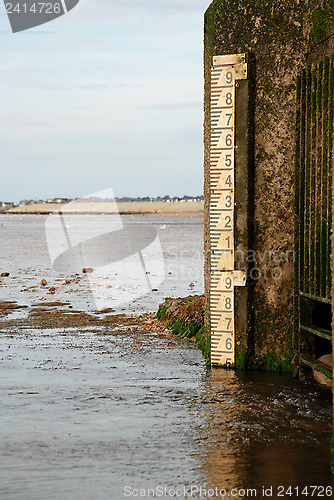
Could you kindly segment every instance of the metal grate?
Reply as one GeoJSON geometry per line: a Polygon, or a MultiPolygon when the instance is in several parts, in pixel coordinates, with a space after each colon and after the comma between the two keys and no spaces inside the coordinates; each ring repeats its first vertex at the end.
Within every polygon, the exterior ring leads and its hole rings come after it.
{"type": "Polygon", "coordinates": [[[298,258],[299,290],[300,295],[317,301],[331,303],[331,276],[330,265],[331,243],[330,239],[331,223],[331,172],[333,141],[333,98],[334,60],[327,57],[317,65],[309,65],[299,76],[297,82],[297,128],[296,145],[297,199],[298,239],[296,251],[298,258]]]}
{"type": "MultiPolygon", "coordinates": [[[[305,374],[310,367],[316,370],[320,367],[323,371],[321,363],[323,356],[331,353],[331,326],[332,322],[331,303],[331,263],[332,183],[334,68],[334,58],[325,57],[319,64],[308,65],[306,69],[302,71],[297,80],[296,150],[296,227],[295,248],[296,254],[295,277],[296,307],[295,312],[296,328],[301,374],[305,374]]],[[[328,369],[326,374],[330,376],[328,369]]]]}

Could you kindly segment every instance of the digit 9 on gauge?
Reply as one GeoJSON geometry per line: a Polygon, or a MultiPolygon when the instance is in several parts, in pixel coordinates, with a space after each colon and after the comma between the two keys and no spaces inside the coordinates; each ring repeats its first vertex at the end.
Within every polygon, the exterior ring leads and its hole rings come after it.
{"type": "Polygon", "coordinates": [[[232,85],[233,83],[233,72],[230,70],[228,70],[225,75],[225,80],[227,84],[228,85],[232,85]]]}
{"type": "Polygon", "coordinates": [[[222,277],[220,283],[220,290],[223,291],[232,291],[233,289],[233,277],[232,273],[227,272],[223,272],[225,273],[222,273],[222,277]]]}

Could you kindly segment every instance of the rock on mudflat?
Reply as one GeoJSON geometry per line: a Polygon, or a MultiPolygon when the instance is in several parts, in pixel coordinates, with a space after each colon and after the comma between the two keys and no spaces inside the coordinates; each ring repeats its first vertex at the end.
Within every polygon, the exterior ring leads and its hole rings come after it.
{"type": "Polygon", "coordinates": [[[313,377],[315,381],[321,385],[326,386],[330,388],[332,387],[332,380],[330,379],[325,375],[319,371],[315,370],[313,370],[313,377]]]}
{"type": "Polygon", "coordinates": [[[319,361],[326,365],[330,368],[332,368],[332,354],[326,354],[319,358],[318,361],[319,361]]]}

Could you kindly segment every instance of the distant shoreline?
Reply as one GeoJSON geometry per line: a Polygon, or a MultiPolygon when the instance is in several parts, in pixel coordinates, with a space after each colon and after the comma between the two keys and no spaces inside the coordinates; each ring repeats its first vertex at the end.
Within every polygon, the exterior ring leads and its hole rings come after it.
{"type": "Polygon", "coordinates": [[[62,203],[36,203],[18,206],[4,211],[1,213],[10,214],[39,214],[43,215],[61,211],[64,213],[97,214],[114,214],[118,213],[122,215],[145,214],[153,214],[184,215],[202,216],[204,213],[204,201],[188,201],[173,201],[169,202],[157,201],[121,202],[114,203],[110,202],[83,202],[60,204],[62,203]]]}

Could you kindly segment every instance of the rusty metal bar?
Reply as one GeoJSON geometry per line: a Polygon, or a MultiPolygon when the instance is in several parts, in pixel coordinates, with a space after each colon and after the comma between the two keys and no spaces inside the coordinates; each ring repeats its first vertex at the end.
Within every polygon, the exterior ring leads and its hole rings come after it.
{"type": "Polygon", "coordinates": [[[304,205],[305,209],[304,216],[304,245],[302,262],[304,274],[303,291],[306,293],[310,293],[309,280],[310,282],[310,214],[310,190],[311,178],[310,174],[311,164],[311,101],[311,67],[306,68],[305,95],[305,99],[304,103],[305,109],[305,171],[304,175],[305,179],[304,188],[304,205]]]}
{"type": "Polygon", "coordinates": [[[309,66],[300,75],[297,85],[296,144],[296,167],[299,177],[296,188],[298,192],[296,206],[299,218],[298,230],[299,236],[298,248],[299,256],[299,289],[302,294],[324,302],[330,299],[331,282],[330,259],[331,245],[330,238],[331,216],[331,167],[333,148],[333,128],[334,60],[327,57],[317,65],[309,66]]]}
{"type": "MultiPolygon", "coordinates": [[[[298,121],[299,137],[299,156],[298,161],[299,189],[298,202],[299,224],[299,251],[298,255],[300,256],[299,263],[299,274],[300,290],[304,290],[305,275],[304,271],[305,267],[304,265],[305,229],[305,220],[304,216],[305,212],[305,174],[306,134],[305,136],[306,128],[306,109],[304,105],[306,98],[306,71],[303,71],[300,78],[300,83],[299,102],[298,106],[299,110],[297,117],[298,121]]],[[[297,248],[295,252],[298,252],[297,248]]]]}
{"type": "Polygon", "coordinates": [[[321,249],[321,236],[322,206],[322,172],[323,168],[322,161],[323,137],[322,118],[322,97],[323,65],[321,61],[314,69],[316,83],[315,104],[315,117],[316,121],[315,126],[315,164],[314,162],[315,178],[314,218],[314,264],[313,289],[315,295],[320,295],[321,271],[320,261],[321,249]]]}
{"type": "Polygon", "coordinates": [[[315,294],[315,276],[316,254],[316,235],[315,231],[316,227],[316,174],[317,156],[316,152],[317,136],[317,78],[316,69],[312,66],[311,81],[311,96],[310,100],[311,106],[310,116],[311,122],[311,136],[310,147],[311,151],[310,170],[310,184],[309,188],[310,192],[310,199],[309,210],[310,214],[309,223],[309,246],[308,250],[309,254],[309,294],[315,294]]]}
{"type": "Polygon", "coordinates": [[[327,243],[326,274],[327,278],[326,283],[326,297],[331,298],[331,290],[332,286],[331,281],[331,265],[330,261],[331,251],[331,240],[330,238],[332,222],[332,173],[332,165],[333,143],[333,96],[334,74],[333,76],[334,68],[334,57],[333,55],[329,63],[328,82],[328,119],[327,123],[328,131],[327,160],[327,215],[326,219],[327,225],[326,231],[327,239],[327,243]]]}
{"type": "Polygon", "coordinates": [[[320,230],[320,250],[319,263],[320,267],[319,288],[319,296],[326,298],[326,284],[328,279],[327,272],[327,198],[330,194],[327,187],[328,168],[327,155],[328,133],[328,86],[329,64],[329,59],[327,56],[324,61],[323,68],[321,103],[321,109],[322,113],[321,122],[322,147],[321,162],[321,197],[320,230]]]}

